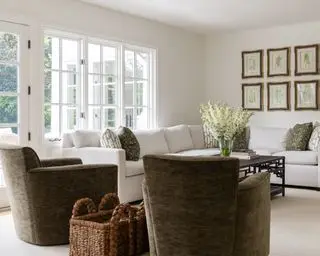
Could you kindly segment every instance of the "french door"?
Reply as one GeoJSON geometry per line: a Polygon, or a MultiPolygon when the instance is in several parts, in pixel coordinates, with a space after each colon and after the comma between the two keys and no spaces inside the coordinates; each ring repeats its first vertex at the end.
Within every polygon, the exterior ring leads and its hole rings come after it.
{"type": "MultiPolygon", "coordinates": [[[[29,30],[27,26],[6,22],[0,22],[0,144],[6,143],[4,144],[28,145],[28,117],[29,113],[28,98],[28,92],[29,80],[28,75],[29,53],[29,44],[28,39],[29,30]]],[[[0,164],[0,208],[8,207],[8,200],[6,194],[6,190],[5,181],[2,172],[1,161],[0,164]]]]}

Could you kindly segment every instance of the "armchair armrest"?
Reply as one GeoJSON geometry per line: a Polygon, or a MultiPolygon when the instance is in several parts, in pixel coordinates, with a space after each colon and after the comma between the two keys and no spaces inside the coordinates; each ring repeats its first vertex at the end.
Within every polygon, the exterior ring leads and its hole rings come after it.
{"type": "Polygon", "coordinates": [[[90,164],[86,165],[80,164],[75,164],[73,165],[56,166],[46,167],[41,167],[32,169],[27,172],[31,174],[40,173],[46,173],[46,175],[49,173],[64,172],[63,174],[67,175],[68,172],[74,172],[89,171],[93,172],[94,171],[100,171],[100,170],[108,172],[110,171],[114,172],[115,169],[117,172],[117,166],[112,164],[90,164]]]}
{"type": "Polygon", "coordinates": [[[247,255],[269,255],[270,239],[270,174],[266,172],[262,173],[258,173],[251,176],[239,183],[237,208],[236,225],[235,240],[234,255],[238,256],[247,255]]]}
{"type": "Polygon", "coordinates": [[[79,158],[54,158],[50,159],[41,159],[40,161],[41,167],[51,167],[58,166],[75,165],[82,164],[82,160],[79,158]]]}

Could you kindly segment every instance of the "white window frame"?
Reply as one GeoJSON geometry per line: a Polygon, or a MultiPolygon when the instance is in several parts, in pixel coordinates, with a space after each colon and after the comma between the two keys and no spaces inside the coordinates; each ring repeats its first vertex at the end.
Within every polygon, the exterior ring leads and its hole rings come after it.
{"type": "MultiPolygon", "coordinates": [[[[157,113],[157,49],[126,43],[119,41],[113,41],[66,32],[48,29],[44,29],[43,39],[46,36],[56,37],[60,39],[59,44],[60,66],[62,69],[62,51],[61,40],[63,39],[79,41],[78,53],[79,69],[77,71],[80,87],[79,105],[77,103],[79,116],[77,122],[78,128],[87,129],[89,128],[89,106],[95,106],[100,107],[100,129],[104,129],[103,124],[104,120],[103,109],[109,106],[116,108],[116,127],[120,125],[125,125],[124,87],[125,85],[125,60],[124,51],[128,50],[136,52],[141,52],[149,54],[148,89],[148,106],[140,106],[146,108],[148,112],[148,128],[154,128],[158,126],[157,113]],[[101,51],[103,46],[116,48],[118,56],[117,55],[116,96],[117,104],[103,104],[102,98],[104,95],[102,90],[100,104],[89,104],[89,76],[88,59],[88,48],[89,44],[99,44],[101,51]]],[[[59,101],[60,121],[59,136],[60,138],[63,132],[62,107],[72,105],[63,103],[62,86],[62,76],[60,76],[59,91],[59,101]]],[[[136,117],[136,110],[139,106],[134,103],[134,117],[136,117]]],[[[68,73],[68,72],[61,70],[50,69],[50,71],[58,71],[64,73],[68,73]]],[[[43,133],[45,136],[45,128],[43,124],[43,133]]],[[[100,76],[101,80],[103,77],[101,69],[100,76]]],[[[136,120],[134,118],[134,130],[136,120]]],[[[57,105],[59,104],[52,103],[50,105],[57,105]]],[[[42,104],[45,104],[44,99],[42,104]]],[[[44,89],[43,91],[43,98],[44,96],[44,89]]]]}
{"type": "MultiPolygon", "coordinates": [[[[53,106],[59,106],[59,132],[58,132],[60,136],[65,131],[64,126],[68,123],[63,121],[64,117],[63,108],[68,107],[71,109],[75,108],[77,113],[79,114],[77,125],[77,129],[82,127],[80,117],[82,102],[82,94],[83,82],[81,62],[82,56],[82,46],[84,38],[80,36],[75,34],[58,31],[52,30],[45,30],[43,38],[47,36],[50,37],[54,37],[59,39],[59,69],[52,68],[47,70],[43,64],[44,69],[43,74],[44,76],[45,71],[54,72],[59,72],[59,99],[58,103],[46,103],[43,99],[43,103],[44,107],[47,104],[53,106]],[[78,101],[75,105],[63,102],[63,74],[75,74],[71,71],[67,71],[62,68],[62,59],[63,53],[62,44],[62,40],[70,40],[78,42],[78,48],[77,65],[78,69],[75,72],[77,76],[79,87],[78,97],[79,97],[78,101]]],[[[43,124],[43,133],[45,136],[45,128],[43,124]]],[[[76,87],[75,85],[67,87],[69,88],[72,87],[76,87]]],[[[44,89],[43,91],[43,98],[44,96],[44,89]]],[[[44,115],[42,119],[44,120],[44,115]]],[[[45,81],[45,79],[42,80],[45,81]]]]}

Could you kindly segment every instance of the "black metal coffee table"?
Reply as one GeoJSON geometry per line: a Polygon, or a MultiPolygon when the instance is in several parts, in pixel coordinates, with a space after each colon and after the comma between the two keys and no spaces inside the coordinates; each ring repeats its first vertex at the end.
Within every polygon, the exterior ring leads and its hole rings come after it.
{"type": "Polygon", "coordinates": [[[282,183],[280,184],[271,184],[270,191],[271,189],[271,196],[276,196],[274,195],[282,194],[282,196],[285,196],[285,157],[281,156],[259,156],[259,157],[255,159],[247,160],[240,159],[240,173],[244,173],[245,177],[251,174],[254,174],[259,172],[266,171],[282,179],[282,183]]]}

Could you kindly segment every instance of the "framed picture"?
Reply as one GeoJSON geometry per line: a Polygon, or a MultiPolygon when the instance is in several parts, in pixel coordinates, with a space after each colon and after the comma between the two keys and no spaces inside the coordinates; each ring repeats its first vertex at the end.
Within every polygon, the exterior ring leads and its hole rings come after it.
{"type": "Polygon", "coordinates": [[[318,81],[316,80],[311,80],[309,81],[295,81],[295,110],[317,110],[318,108],[318,81]]]}
{"type": "Polygon", "coordinates": [[[290,82],[277,82],[271,83],[270,81],[267,86],[267,92],[268,102],[267,106],[268,110],[272,111],[275,110],[289,110],[290,108],[290,82]]]}
{"type": "Polygon", "coordinates": [[[309,75],[318,74],[319,66],[319,54],[318,50],[319,46],[317,45],[307,45],[305,46],[296,46],[295,49],[295,75],[299,76],[300,75],[309,75]]]}
{"type": "Polygon", "coordinates": [[[263,50],[257,50],[255,51],[243,51],[242,54],[242,78],[256,78],[263,77],[263,50]]]}
{"type": "Polygon", "coordinates": [[[284,48],[280,48],[268,49],[267,52],[267,75],[268,77],[281,76],[289,76],[290,74],[290,50],[289,46],[284,48]]]}
{"type": "Polygon", "coordinates": [[[263,110],[263,84],[261,83],[253,83],[249,84],[242,84],[242,107],[245,109],[250,110],[254,110],[259,111],[263,110]]]}

